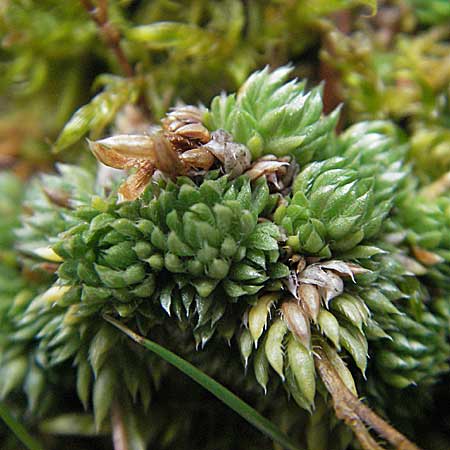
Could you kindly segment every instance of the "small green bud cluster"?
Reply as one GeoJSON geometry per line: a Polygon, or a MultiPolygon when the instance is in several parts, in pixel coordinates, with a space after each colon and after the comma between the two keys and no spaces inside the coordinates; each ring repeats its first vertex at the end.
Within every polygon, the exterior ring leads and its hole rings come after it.
{"type": "MultiPolygon", "coordinates": [[[[34,338],[33,330],[28,329],[25,333],[31,338],[27,340],[16,339],[16,322],[23,319],[23,312],[41,287],[46,285],[47,279],[41,280],[38,276],[28,279],[19,266],[17,258],[17,252],[14,246],[14,227],[18,226],[21,203],[24,192],[23,182],[11,173],[3,172],[0,176],[0,190],[2,194],[0,201],[0,320],[2,325],[0,331],[0,396],[3,400],[13,391],[21,386],[26,396],[29,410],[41,415],[48,410],[52,403],[51,381],[47,370],[38,362],[42,354],[30,341],[34,338]]],[[[16,406],[26,408],[22,401],[16,400],[16,406]]],[[[24,320],[24,329],[28,325],[24,320]]]]}
{"type": "Polygon", "coordinates": [[[387,236],[396,243],[402,245],[406,252],[411,253],[413,258],[418,262],[419,275],[425,275],[432,288],[438,288],[441,294],[449,292],[449,283],[450,271],[449,267],[450,257],[450,239],[447,231],[450,224],[450,197],[447,193],[434,198],[429,198],[424,190],[420,195],[413,192],[408,192],[397,205],[396,212],[386,224],[386,230],[387,236]]]}
{"type": "Polygon", "coordinates": [[[252,74],[241,88],[237,95],[215,97],[211,104],[211,110],[205,115],[205,122],[210,129],[224,129],[232,134],[235,141],[245,144],[249,148],[254,158],[269,154],[273,154],[277,156],[293,155],[299,163],[305,163],[313,159],[314,155],[327,145],[332,138],[339,114],[338,110],[326,117],[322,117],[323,106],[321,88],[316,88],[308,93],[305,92],[305,83],[295,81],[285,83],[293,68],[283,67],[271,72],[267,67],[263,70],[252,74]]]}
{"type": "Polygon", "coordinates": [[[375,237],[380,230],[381,225],[391,209],[397,191],[407,172],[403,164],[403,158],[406,150],[404,146],[399,146],[395,137],[387,135],[383,129],[389,129],[389,125],[381,122],[359,124],[346,131],[337,141],[335,150],[338,155],[321,161],[314,162],[304,167],[294,182],[292,198],[288,205],[281,206],[275,213],[275,221],[285,229],[289,237],[287,243],[296,252],[330,258],[332,253],[349,251],[363,241],[375,237]]]}
{"type": "MultiPolygon", "coordinates": [[[[103,211],[92,206],[75,211],[80,223],[67,231],[53,248],[64,260],[58,272],[61,283],[81,287],[81,299],[84,305],[95,304],[99,310],[104,302],[109,302],[117,307],[123,317],[133,313],[137,304],[157,293],[158,298],[165,280],[169,284],[175,281],[180,286],[192,286],[200,297],[206,298],[219,288],[229,297],[234,299],[259,292],[268,280],[287,276],[287,268],[277,262],[279,257],[278,239],[280,235],[277,227],[268,221],[258,223],[259,215],[273,208],[276,197],[270,195],[265,179],[258,179],[253,189],[248,178],[242,177],[230,183],[225,176],[214,180],[206,180],[198,187],[188,178],[179,178],[176,184],[171,182],[148,190],[144,196],[133,202],[118,204],[113,201],[105,205],[103,211]]],[[[170,301],[163,296],[159,301],[170,315],[170,301]]]]}
{"type": "Polygon", "coordinates": [[[365,261],[364,265],[372,270],[367,280],[360,280],[363,286],[356,286],[356,292],[371,311],[371,317],[365,331],[368,340],[372,342],[371,348],[372,363],[371,367],[376,370],[377,375],[368,375],[380,381],[371,385],[383,382],[396,388],[401,388],[435,380],[448,369],[446,362],[449,349],[448,340],[448,319],[450,315],[448,302],[443,299],[437,299],[430,305],[425,304],[422,299],[429,298],[428,290],[421,280],[410,271],[405,256],[393,247],[386,247],[390,251],[365,261]],[[371,279],[372,274],[376,274],[376,279],[371,279]]]}
{"type": "MultiPolygon", "coordinates": [[[[397,388],[402,388],[427,382],[434,382],[444,373],[448,372],[449,368],[447,358],[450,348],[446,340],[446,336],[448,328],[449,310],[444,317],[439,313],[424,307],[421,311],[415,313],[409,309],[401,308],[399,314],[386,320],[380,320],[380,324],[391,339],[374,347],[375,357],[375,363],[378,372],[386,383],[397,388]]],[[[439,304],[446,307],[444,299],[439,304]]]]}

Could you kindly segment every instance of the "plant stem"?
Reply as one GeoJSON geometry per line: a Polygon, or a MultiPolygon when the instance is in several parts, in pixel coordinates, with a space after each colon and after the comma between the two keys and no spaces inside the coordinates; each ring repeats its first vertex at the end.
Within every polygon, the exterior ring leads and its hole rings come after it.
{"type": "Polygon", "coordinates": [[[297,446],[272,422],[265,418],[249,405],[242,400],[225,387],[188,362],[167,349],[154,342],[144,338],[114,319],[104,314],[104,319],[119,329],[140,345],[153,352],[185,374],[214,395],[225,404],[236,412],[256,428],[287,450],[299,450],[297,446]]]}
{"type": "Polygon", "coordinates": [[[408,440],[406,437],[376,414],[367,406],[357,399],[358,403],[358,414],[365,423],[372,428],[383,438],[389,442],[399,450],[420,450],[417,446],[408,440]]]}
{"type": "Polygon", "coordinates": [[[11,414],[6,406],[2,403],[0,403],[0,416],[5,423],[14,433],[17,437],[25,446],[29,450],[44,450],[40,443],[36,439],[32,437],[21,423],[17,421],[15,417],[11,414]]]}
{"type": "Polygon", "coordinates": [[[357,438],[363,449],[368,450],[384,450],[374,439],[370,434],[365,425],[357,418],[350,427],[354,433],[357,438]]]}
{"type": "Polygon", "coordinates": [[[98,6],[96,7],[91,0],[80,0],[83,6],[97,25],[105,42],[115,55],[125,75],[131,78],[134,74],[134,71],[127,58],[121,46],[120,41],[121,38],[120,33],[108,20],[108,0],[98,0],[98,6]]]}
{"type": "Polygon", "coordinates": [[[365,450],[378,450],[382,449],[369,434],[364,424],[377,432],[379,436],[386,440],[398,450],[420,450],[417,446],[411,442],[403,435],[377,415],[351,392],[346,387],[338,374],[335,370],[321,346],[317,346],[314,350],[315,354],[315,365],[325,386],[332,397],[336,416],[344,421],[354,432],[365,450]]]}
{"type": "Polygon", "coordinates": [[[113,403],[111,413],[112,438],[113,442],[114,450],[129,450],[127,432],[125,424],[123,418],[122,410],[119,402],[116,399],[113,403]]]}

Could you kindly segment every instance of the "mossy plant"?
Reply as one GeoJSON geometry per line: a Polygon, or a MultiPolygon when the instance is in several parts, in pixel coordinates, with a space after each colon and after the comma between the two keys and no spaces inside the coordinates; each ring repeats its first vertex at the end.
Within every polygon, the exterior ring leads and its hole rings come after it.
{"type": "MultiPolygon", "coordinates": [[[[420,438],[414,424],[425,421],[418,413],[403,411],[401,401],[430,409],[433,390],[450,373],[450,198],[445,126],[448,114],[447,71],[429,78],[423,64],[408,66],[411,57],[435,64],[447,51],[443,26],[385,44],[363,27],[375,53],[362,52],[364,65],[349,53],[355,37],[341,35],[320,17],[349,6],[375,6],[370,1],[305,3],[304,8],[290,3],[196,2],[184,9],[166,2],[86,2],[69,10],[47,1],[32,11],[43,20],[57,20],[53,34],[38,46],[39,27],[31,27],[16,41],[10,26],[30,19],[22,4],[7,5],[2,13],[12,43],[7,55],[20,55],[3,84],[29,74],[27,98],[37,97],[34,106],[50,112],[53,66],[74,76],[59,77],[70,97],[52,129],[54,157],[73,161],[55,164],[56,173],[36,175],[25,187],[13,173],[1,174],[0,229],[0,396],[49,449],[64,447],[71,437],[74,448],[141,450],[149,447],[186,449],[269,448],[276,444],[288,449],[329,450],[398,448],[418,449],[397,427],[412,439],[420,438]],[[349,96],[347,105],[331,108],[323,85],[293,78],[299,67],[261,64],[288,62],[266,57],[276,39],[288,58],[296,57],[322,34],[328,54],[322,59],[341,73],[340,85],[349,96]],[[67,120],[67,112],[80,104],[85,73],[72,64],[82,55],[123,73],[99,75],[95,85],[103,88],[67,120]],[[175,368],[179,368],[273,440],[274,444],[222,410],[199,388],[186,382],[175,368]],[[53,53],[53,39],[64,44],[77,52],[53,53]],[[226,3],[233,19],[225,23],[218,12],[226,3]],[[209,378],[215,378],[252,405],[254,409],[209,378]],[[390,101],[400,79],[410,82],[390,101]],[[194,104],[174,103],[175,96],[194,104]],[[264,32],[261,39],[254,29],[257,24],[264,32]],[[205,427],[212,433],[198,439],[205,427]],[[296,36],[305,40],[289,45],[296,36]]],[[[419,4],[418,21],[423,24],[441,23],[447,12],[437,0],[428,7],[419,4]]],[[[9,103],[24,111],[12,91],[9,103]]],[[[7,435],[2,444],[7,450],[15,445],[7,435]]],[[[31,140],[39,143],[42,129],[31,140]]]]}
{"type": "MultiPolygon", "coordinates": [[[[367,429],[374,419],[365,415],[357,393],[384,392],[386,384],[401,390],[409,385],[433,382],[446,370],[448,303],[445,299],[448,258],[444,234],[426,238],[432,231],[410,218],[417,186],[406,181],[411,175],[404,139],[389,122],[362,122],[336,136],[336,119],[322,118],[320,90],[305,94],[301,83],[287,81],[289,68],[254,73],[235,97],[217,97],[199,122],[197,110],[186,108],[172,111],[160,130],[151,131],[146,140],[136,135],[118,135],[89,145],[100,160],[125,169],[137,156],[147,162],[138,169],[147,175],[141,180],[132,175],[126,180],[130,197],[117,196],[117,187],[105,186],[85,169],[60,165],[60,175],[46,176],[31,188],[26,201],[29,217],[24,218],[16,244],[30,270],[46,270],[52,281],[48,289],[26,299],[10,318],[9,338],[13,344],[25,346],[33,357],[14,370],[14,383],[3,381],[4,396],[25,382],[36,363],[50,373],[72,362],[75,389],[85,408],[94,412],[97,430],[103,430],[107,416],[117,413],[117,405],[124,401],[125,421],[139,422],[151,406],[151,394],[168,371],[156,357],[147,355],[102,318],[113,317],[145,336],[160,336],[162,331],[185,336],[174,349],[187,357],[192,350],[179,344],[191,338],[197,352],[229,351],[249,369],[247,382],[260,384],[268,400],[284,395],[283,386],[301,408],[313,413],[316,402],[324,402],[332,409],[327,393],[331,394],[336,414],[349,425],[361,443],[371,438],[367,429]],[[356,424],[339,409],[353,401],[361,409],[356,424]],[[226,163],[227,157],[242,158],[244,144],[252,156],[241,159],[240,171],[226,163]],[[208,170],[194,167],[193,150],[203,165],[205,154],[212,154],[208,170]],[[176,161],[177,173],[160,159],[171,156],[176,161]],[[153,158],[153,145],[164,145],[159,159],[153,158]],[[442,288],[429,284],[439,272],[442,288]],[[167,130],[175,116],[185,121],[167,130]],[[145,179],[144,190],[131,188],[145,179]],[[356,369],[369,381],[360,380],[356,369]],[[306,128],[297,126],[303,117],[306,128]],[[251,144],[258,140],[258,150],[251,144]]],[[[440,226],[447,226],[441,196],[426,208],[420,220],[437,220],[440,226]]],[[[45,385],[27,392],[33,408],[45,385]]],[[[396,441],[387,424],[376,431],[387,440],[396,441]]],[[[10,372],[18,357],[4,358],[2,371],[10,372]]],[[[148,439],[142,428],[137,436],[142,446],[148,439]]],[[[344,439],[336,448],[347,448],[348,440],[344,439]]],[[[62,136],[71,133],[71,121],[62,136]]]]}

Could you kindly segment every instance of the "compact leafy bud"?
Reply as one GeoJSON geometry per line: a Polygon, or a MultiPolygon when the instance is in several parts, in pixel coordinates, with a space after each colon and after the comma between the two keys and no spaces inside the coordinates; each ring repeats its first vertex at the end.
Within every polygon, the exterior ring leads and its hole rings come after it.
{"type": "MultiPolygon", "coordinates": [[[[0,317],[1,324],[0,333],[0,372],[2,376],[0,383],[0,394],[3,399],[20,388],[26,396],[28,410],[36,414],[54,405],[52,390],[61,388],[60,378],[56,377],[57,372],[39,363],[39,359],[42,355],[37,345],[32,341],[36,338],[37,330],[44,322],[41,317],[34,320],[24,320],[22,315],[34,297],[48,287],[48,274],[40,268],[33,270],[26,260],[22,271],[19,264],[17,251],[14,247],[14,232],[13,228],[19,225],[19,215],[24,192],[23,182],[11,173],[3,172],[0,175],[0,189],[1,193],[0,206],[0,317]],[[16,324],[21,321],[21,330],[17,333],[16,324]],[[52,380],[57,383],[52,385],[52,380]]],[[[45,259],[45,265],[53,263],[56,256],[46,245],[40,253],[45,259]]],[[[16,395],[15,405],[20,410],[25,410],[26,406],[16,395]]],[[[46,219],[39,222],[45,227],[46,219]]],[[[59,376],[64,376],[68,373],[60,372],[59,376]]],[[[28,233],[32,229],[27,228],[28,233]]]]}
{"type": "MultiPolygon", "coordinates": [[[[346,294],[342,300],[338,299],[331,304],[334,314],[345,317],[345,321],[353,325],[347,331],[347,345],[353,345],[356,352],[358,348],[360,353],[365,350],[356,339],[361,329],[368,340],[371,357],[367,376],[371,381],[369,392],[375,396],[386,390],[386,385],[392,386],[398,389],[434,380],[447,369],[446,360],[448,352],[447,333],[445,329],[449,311],[447,307],[437,308],[438,302],[429,305],[422,303],[421,299],[430,297],[426,287],[408,268],[398,256],[399,249],[383,244],[390,251],[377,255],[363,264],[379,275],[375,280],[364,281],[364,275],[360,276],[360,285],[356,285],[354,298],[358,300],[351,305],[346,294]],[[371,314],[367,315],[367,306],[371,314]]],[[[380,403],[384,406],[389,405],[391,399],[387,397],[380,403]]]]}
{"type": "Polygon", "coordinates": [[[447,355],[449,350],[449,346],[444,337],[448,319],[448,314],[442,315],[426,308],[420,311],[418,318],[409,308],[405,307],[401,309],[402,315],[387,316],[382,322],[384,330],[391,339],[386,339],[374,346],[376,370],[386,383],[397,388],[404,388],[411,385],[415,385],[435,380],[443,373],[448,371],[447,355]]]}
{"type": "MultiPolygon", "coordinates": [[[[248,178],[243,177],[231,182],[224,178],[206,180],[199,186],[185,178],[179,178],[178,183],[164,183],[152,186],[142,198],[126,204],[111,203],[107,213],[92,208],[89,218],[74,211],[80,222],[65,232],[53,249],[65,260],[58,273],[62,283],[81,287],[81,295],[93,288],[107,289],[109,293],[103,301],[89,307],[89,314],[106,306],[115,308],[120,315],[125,314],[125,304],[134,305],[130,313],[143,302],[144,297],[153,298],[170,314],[174,311],[173,297],[186,290],[194,289],[199,315],[202,302],[218,301],[224,298],[234,299],[257,294],[268,280],[284,277],[288,274],[288,268],[277,262],[279,256],[278,243],[280,236],[277,227],[269,222],[257,222],[258,214],[265,210],[270,197],[265,179],[261,178],[251,186],[248,178]],[[111,241],[112,233],[118,233],[118,240],[111,241]],[[85,230],[81,236],[76,233],[81,227],[85,230]],[[155,276],[160,280],[155,286],[155,276]]],[[[199,333],[212,333],[214,329],[212,310],[207,317],[199,317],[199,325],[205,326],[210,321],[209,330],[199,328],[199,333]]],[[[199,334],[202,343],[210,338],[199,334]]]]}
{"type": "Polygon", "coordinates": [[[337,140],[336,151],[340,155],[310,164],[303,169],[294,181],[292,198],[288,205],[275,214],[275,219],[286,231],[289,237],[287,243],[296,252],[328,257],[334,252],[344,252],[350,250],[364,240],[371,238],[379,232],[382,223],[392,207],[394,196],[407,172],[402,165],[405,148],[398,145],[392,130],[387,124],[374,122],[356,125],[348,130],[337,140]]]}
{"type": "Polygon", "coordinates": [[[429,191],[424,190],[421,196],[410,191],[398,205],[397,212],[387,226],[388,238],[405,247],[416,264],[411,270],[416,271],[422,269],[420,275],[426,274],[441,289],[447,290],[450,278],[449,264],[450,260],[450,240],[446,231],[450,223],[450,195],[445,190],[445,177],[440,181],[436,182],[437,195],[435,198],[431,184],[429,191]],[[444,192],[440,192],[439,184],[444,182],[444,192]]]}
{"type": "Polygon", "coordinates": [[[293,155],[299,163],[305,163],[311,160],[317,152],[321,151],[333,138],[334,129],[338,118],[338,109],[327,117],[322,117],[322,109],[321,88],[315,88],[310,93],[305,93],[305,83],[300,83],[295,80],[288,83],[286,81],[292,69],[286,66],[270,72],[268,68],[251,75],[236,95],[222,95],[213,99],[210,111],[205,114],[205,121],[210,130],[223,129],[231,133],[236,141],[245,144],[250,150],[254,159],[263,155],[272,154],[278,156],[293,155]]]}

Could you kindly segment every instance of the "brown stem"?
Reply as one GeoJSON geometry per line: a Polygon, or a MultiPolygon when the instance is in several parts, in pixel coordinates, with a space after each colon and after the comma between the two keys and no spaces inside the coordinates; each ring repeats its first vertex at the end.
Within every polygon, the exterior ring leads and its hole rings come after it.
{"type": "Polygon", "coordinates": [[[98,0],[98,4],[97,8],[91,0],[80,0],[83,6],[97,25],[105,42],[115,55],[125,75],[129,77],[134,76],[134,71],[124,53],[120,43],[121,38],[120,33],[108,20],[108,0],[98,0]]]}
{"type": "Polygon", "coordinates": [[[113,404],[111,414],[112,436],[114,450],[129,450],[127,432],[126,427],[124,422],[121,408],[119,403],[116,399],[113,404]]]}
{"type": "Polygon", "coordinates": [[[357,399],[359,403],[358,408],[358,413],[362,420],[369,426],[375,430],[378,434],[389,442],[399,450],[420,450],[417,446],[411,442],[402,434],[372,411],[369,407],[357,399]]]}
{"type": "Polygon", "coordinates": [[[387,441],[398,450],[420,450],[417,446],[411,442],[403,435],[373,412],[371,409],[364,404],[352,393],[346,387],[340,377],[331,364],[324,350],[319,345],[315,350],[315,365],[325,386],[332,397],[335,410],[336,416],[344,421],[354,432],[365,450],[378,450],[382,449],[370,436],[364,424],[377,432],[379,436],[387,441]]]}
{"type": "Polygon", "coordinates": [[[351,427],[353,431],[361,445],[363,449],[368,450],[384,450],[374,439],[370,434],[368,430],[364,424],[360,420],[356,420],[351,427]]]}

